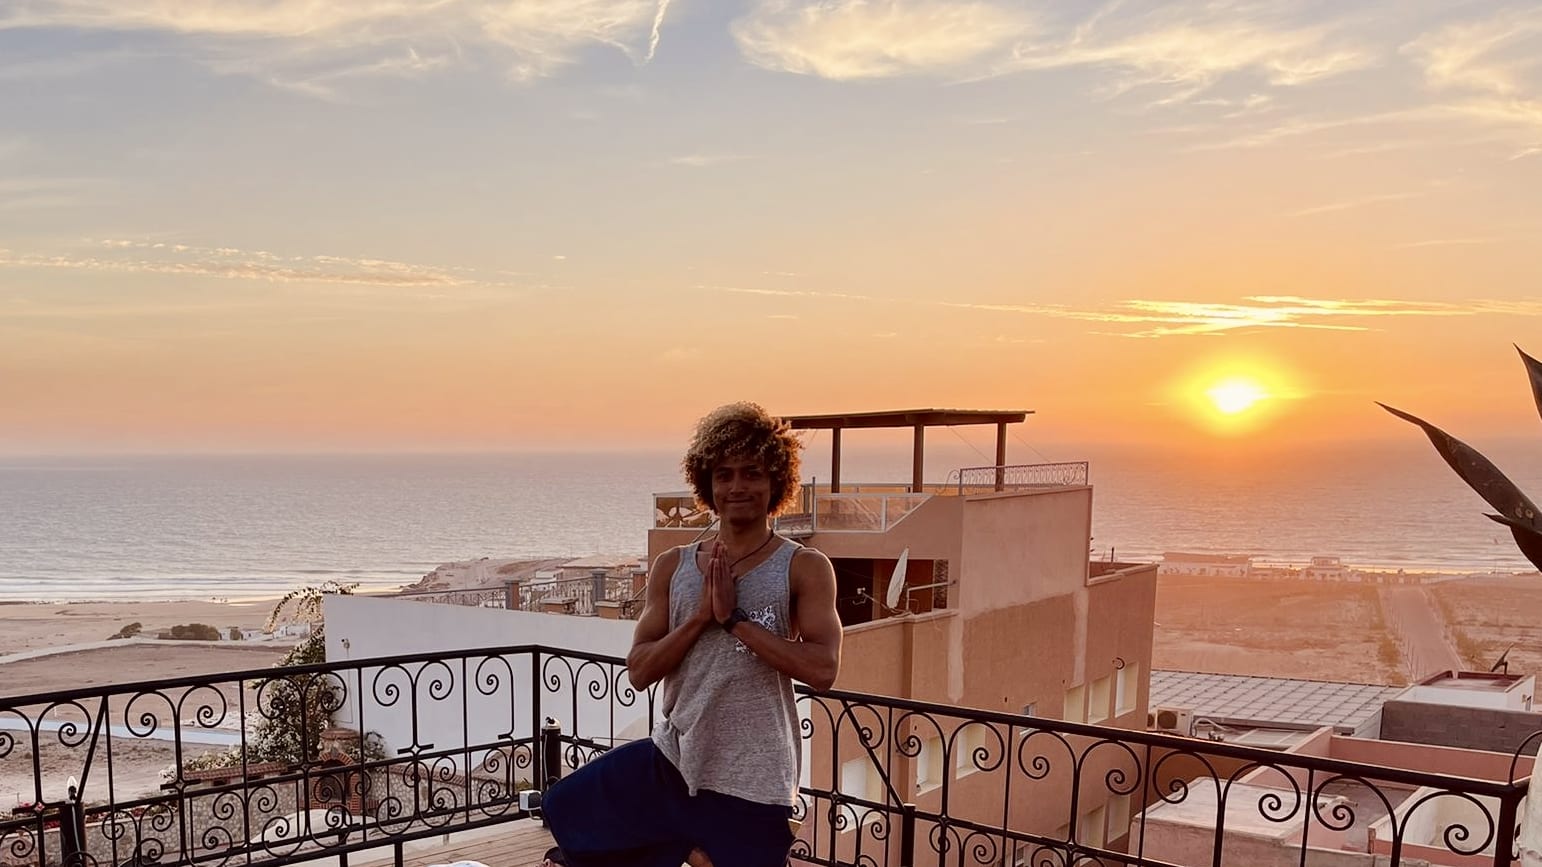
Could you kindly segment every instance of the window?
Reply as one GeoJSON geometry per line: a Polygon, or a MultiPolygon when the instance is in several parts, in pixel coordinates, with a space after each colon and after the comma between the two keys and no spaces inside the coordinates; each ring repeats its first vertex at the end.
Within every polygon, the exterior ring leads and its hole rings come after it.
{"type": "Polygon", "coordinates": [[[1110,712],[1110,700],[1111,678],[1106,676],[1093,681],[1090,692],[1087,720],[1094,723],[1099,722],[1107,718],[1110,712]]]}
{"type": "MultiPolygon", "coordinates": [[[[871,758],[864,756],[841,763],[840,794],[869,801],[883,802],[885,789],[871,758]]],[[[857,805],[848,805],[841,807],[846,819],[846,831],[854,830],[862,824],[878,821],[884,816],[884,812],[857,805]]]]}
{"type": "Polygon", "coordinates": [[[1116,674],[1116,715],[1123,715],[1136,709],[1138,700],[1140,669],[1139,663],[1127,662],[1116,674]]]}
{"type": "Polygon", "coordinates": [[[1036,703],[1031,702],[1024,705],[1022,711],[1023,715],[1032,717],[1037,715],[1036,703]]]}
{"type": "Polygon", "coordinates": [[[1080,723],[1086,721],[1085,688],[1081,684],[1072,688],[1065,693],[1063,720],[1080,723]]]}
{"type": "Polygon", "coordinates": [[[1107,840],[1115,841],[1127,835],[1130,830],[1130,795],[1119,795],[1110,799],[1107,806],[1107,840]]]}
{"type": "Polygon", "coordinates": [[[1100,805],[1083,816],[1078,828],[1078,836],[1081,842],[1091,846],[1102,847],[1105,841],[1105,807],[1100,805]]]}
{"type": "Polygon", "coordinates": [[[989,766],[997,757],[996,737],[985,724],[972,724],[957,730],[954,741],[956,777],[963,777],[980,770],[982,765],[989,766]],[[980,753],[980,759],[976,759],[976,753],[980,753]]]}
{"type": "Polygon", "coordinates": [[[944,771],[943,758],[943,741],[937,737],[924,739],[920,754],[915,758],[916,772],[916,785],[919,790],[927,790],[941,785],[944,771]]]}

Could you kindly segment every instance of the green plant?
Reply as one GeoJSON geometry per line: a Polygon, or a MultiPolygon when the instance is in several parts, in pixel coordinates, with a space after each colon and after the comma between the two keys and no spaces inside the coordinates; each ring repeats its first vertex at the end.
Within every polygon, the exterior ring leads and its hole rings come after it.
{"type": "MultiPolygon", "coordinates": [[[[1492,507],[1499,513],[1486,516],[1507,527],[1520,551],[1537,569],[1542,569],[1542,514],[1534,503],[1486,457],[1470,446],[1420,418],[1384,404],[1379,404],[1390,413],[1421,428],[1439,453],[1459,476],[1492,507]]],[[[1531,357],[1517,347],[1527,371],[1537,410],[1542,414],[1542,363],[1531,357]]]]}
{"type": "Polygon", "coordinates": [[[195,623],[172,626],[170,630],[159,632],[158,637],[164,639],[216,641],[220,639],[220,633],[217,628],[207,624],[195,623]]]}
{"type": "Polygon", "coordinates": [[[108,640],[124,639],[134,637],[140,634],[142,630],[142,624],[136,621],[125,625],[113,635],[109,636],[108,640]]]}
{"type": "MultiPolygon", "coordinates": [[[[332,675],[307,673],[280,676],[262,682],[257,688],[261,718],[243,756],[248,763],[279,762],[290,764],[313,762],[319,754],[321,732],[330,725],[330,714],[340,704],[340,686],[332,675]]],[[[311,634],[291,649],[275,667],[284,668],[325,662],[325,627],[322,611],[326,595],[350,595],[357,585],[330,582],[293,590],[277,602],[266,624],[271,631],[292,607],[292,617],[310,624],[311,634]]],[[[225,752],[210,753],[183,763],[186,770],[240,765],[244,752],[238,747],[225,752]]],[[[377,733],[365,734],[363,760],[384,759],[384,748],[377,733]]],[[[349,752],[358,752],[356,745],[347,747],[349,752]]]]}

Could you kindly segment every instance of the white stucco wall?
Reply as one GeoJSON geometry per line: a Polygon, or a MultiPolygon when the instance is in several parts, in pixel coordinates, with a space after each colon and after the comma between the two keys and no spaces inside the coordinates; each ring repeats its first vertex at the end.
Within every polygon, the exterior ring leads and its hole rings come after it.
{"type": "Polygon", "coordinates": [[[1402,694],[1398,696],[1399,700],[1464,707],[1487,708],[1520,711],[1530,711],[1535,689],[1535,677],[1528,677],[1505,690],[1467,689],[1440,685],[1413,685],[1402,694]]]}
{"type": "MultiPolygon", "coordinates": [[[[333,719],[340,725],[379,733],[390,756],[414,746],[440,751],[497,743],[501,737],[528,738],[535,720],[554,716],[566,731],[599,741],[626,740],[645,735],[651,726],[649,694],[638,694],[625,706],[630,687],[623,667],[549,655],[539,660],[541,689],[533,690],[535,658],[529,653],[498,654],[484,653],[392,668],[368,667],[346,673],[346,700],[333,719]]],[[[534,645],[623,658],[630,646],[634,622],[352,596],[331,596],[325,600],[327,659],[333,663],[387,656],[534,645]]],[[[487,757],[486,748],[470,752],[472,766],[487,757]]],[[[462,770],[465,754],[452,759],[462,770]]]]}

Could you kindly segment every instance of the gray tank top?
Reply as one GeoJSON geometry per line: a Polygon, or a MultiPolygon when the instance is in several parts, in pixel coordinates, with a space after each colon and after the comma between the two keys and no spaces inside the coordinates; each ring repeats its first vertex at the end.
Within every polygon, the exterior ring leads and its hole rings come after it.
{"type": "MultiPolygon", "coordinates": [[[[682,775],[692,796],[704,789],[759,803],[793,806],[797,794],[801,757],[800,725],[790,679],[754,655],[734,636],[715,626],[703,632],[676,670],[663,680],[663,721],[656,726],[652,740],[682,775]]],[[[737,601],[753,621],[781,638],[789,637],[790,609],[789,575],[791,560],[801,544],[782,539],[778,548],[764,561],[738,579],[737,601]]],[[[695,561],[699,542],[682,549],[681,563],[670,580],[670,629],[676,628],[698,609],[704,578],[695,561]]]]}

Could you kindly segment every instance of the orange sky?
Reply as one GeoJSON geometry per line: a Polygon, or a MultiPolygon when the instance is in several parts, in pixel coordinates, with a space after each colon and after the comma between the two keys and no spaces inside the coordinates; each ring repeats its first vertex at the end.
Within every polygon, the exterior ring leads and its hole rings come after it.
{"type": "Polygon", "coordinates": [[[697,3],[611,0],[456,1],[428,18],[401,4],[197,1],[129,8],[106,0],[37,0],[0,21],[0,371],[0,452],[589,448],[671,445],[713,404],[748,397],[785,412],[948,406],[1036,409],[1022,435],[1034,443],[1121,442],[1204,448],[1411,435],[1371,402],[1393,402],[1470,439],[1533,433],[1537,422],[1511,342],[1537,354],[1542,295],[1535,255],[1542,219],[1542,9],[1434,3],[1299,4],[1286,11],[1239,3],[1039,4],[928,0],[697,3]],[[1203,392],[1238,374],[1258,381],[1262,398],[1224,427],[1203,392]]]}

